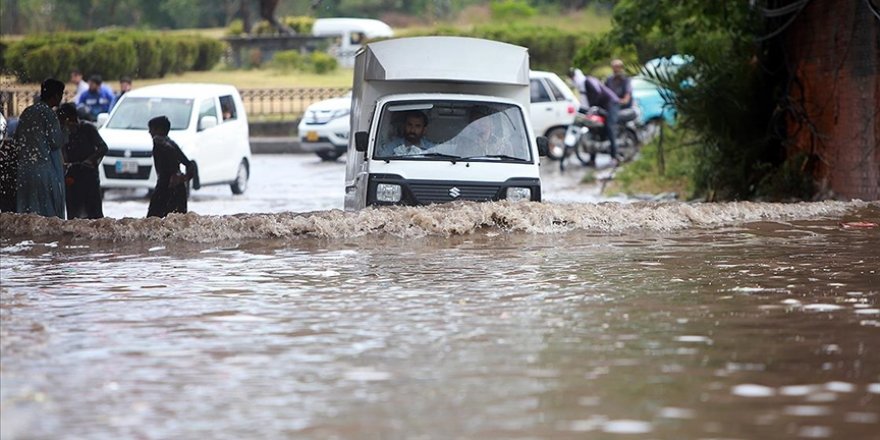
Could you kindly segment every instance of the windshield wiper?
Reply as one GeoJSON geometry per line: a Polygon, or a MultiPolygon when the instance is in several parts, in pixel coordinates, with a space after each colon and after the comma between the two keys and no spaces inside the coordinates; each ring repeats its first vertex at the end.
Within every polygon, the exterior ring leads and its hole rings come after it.
{"type": "Polygon", "coordinates": [[[429,152],[427,153],[423,153],[415,155],[417,156],[436,157],[440,157],[456,159],[461,159],[461,157],[457,155],[453,155],[444,153],[433,152],[429,152]]]}
{"type": "Polygon", "coordinates": [[[491,158],[511,160],[523,162],[530,162],[530,160],[519,157],[512,156],[503,154],[492,154],[490,155],[479,155],[462,158],[460,159],[465,160],[485,158],[491,158]]]}

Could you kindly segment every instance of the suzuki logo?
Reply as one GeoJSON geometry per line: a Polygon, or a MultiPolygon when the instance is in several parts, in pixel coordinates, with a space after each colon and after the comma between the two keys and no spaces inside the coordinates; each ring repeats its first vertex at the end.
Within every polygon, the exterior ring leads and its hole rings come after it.
{"type": "Polygon", "coordinates": [[[453,187],[449,190],[448,194],[449,192],[450,197],[455,198],[459,197],[460,195],[460,191],[457,187],[453,187]]]}

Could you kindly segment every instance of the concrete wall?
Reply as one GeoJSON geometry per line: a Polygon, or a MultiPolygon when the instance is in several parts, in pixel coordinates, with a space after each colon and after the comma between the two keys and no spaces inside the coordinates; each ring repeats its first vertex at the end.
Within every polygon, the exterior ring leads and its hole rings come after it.
{"type": "Polygon", "coordinates": [[[786,32],[786,53],[798,81],[790,87],[790,97],[794,106],[801,106],[807,121],[790,120],[790,134],[793,140],[792,152],[803,151],[818,157],[818,173],[822,184],[838,198],[849,199],[880,200],[880,72],[880,22],[863,0],[811,0],[786,32]]]}

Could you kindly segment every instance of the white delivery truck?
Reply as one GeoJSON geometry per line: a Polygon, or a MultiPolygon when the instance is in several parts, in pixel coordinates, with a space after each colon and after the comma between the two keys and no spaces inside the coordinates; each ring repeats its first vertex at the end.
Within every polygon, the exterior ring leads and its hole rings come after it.
{"type": "Polygon", "coordinates": [[[352,18],[317,18],[314,23],[312,29],[312,36],[329,37],[336,37],[331,45],[329,52],[334,55],[342,67],[349,68],[353,66],[356,52],[370,39],[392,37],[394,33],[391,27],[382,21],[374,19],[352,18]]]}
{"type": "Polygon", "coordinates": [[[526,48],[489,40],[458,37],[413,37],[370,43],[358,52],[355,63],[350,123],[352,135],[349,140],[345,188],[345,208],[350,211],[378,205],[419,205],[460,200],[481,201],[499,200],[541,201],[541,181],[539,173],[539,156],[546,154],[547,138],[534,136],[529,116],[530,90],[528,53],[526,48]]]}

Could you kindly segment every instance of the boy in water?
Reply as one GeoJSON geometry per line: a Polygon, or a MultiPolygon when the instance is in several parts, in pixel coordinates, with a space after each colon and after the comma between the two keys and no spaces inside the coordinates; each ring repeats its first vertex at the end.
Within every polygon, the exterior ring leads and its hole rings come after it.
{"type": "Polygon", "coordinates": [[[163,115],[149,120],[148,125],[149,132],[153,139],[153,148],[152,152],[157,178],[157,183],[150,201],[147,217],[164,217],[173,212],[182,213],[187,213],[187,203],[188,191],[185,183],[195,177],[195,164],[186,157],[177,144],[168,137],[171,125],[169,119],[163,115]],[[186,165],[186,175],[180,172],[180,164],[186,165]]]}
{"type": "Polygon", "coordinates": [[[98,166],[109,149],[93,124],[78,120],[77,110],[75,105],[71,103],[64,103],[59,108],[57,114],[62,127],[68,134],[68,141],[63,149],[66,165],[65,181],[66,185],[66,205],[68,218],[82,218],[95,219],[103,217],[101,194],[98,166]]]}

